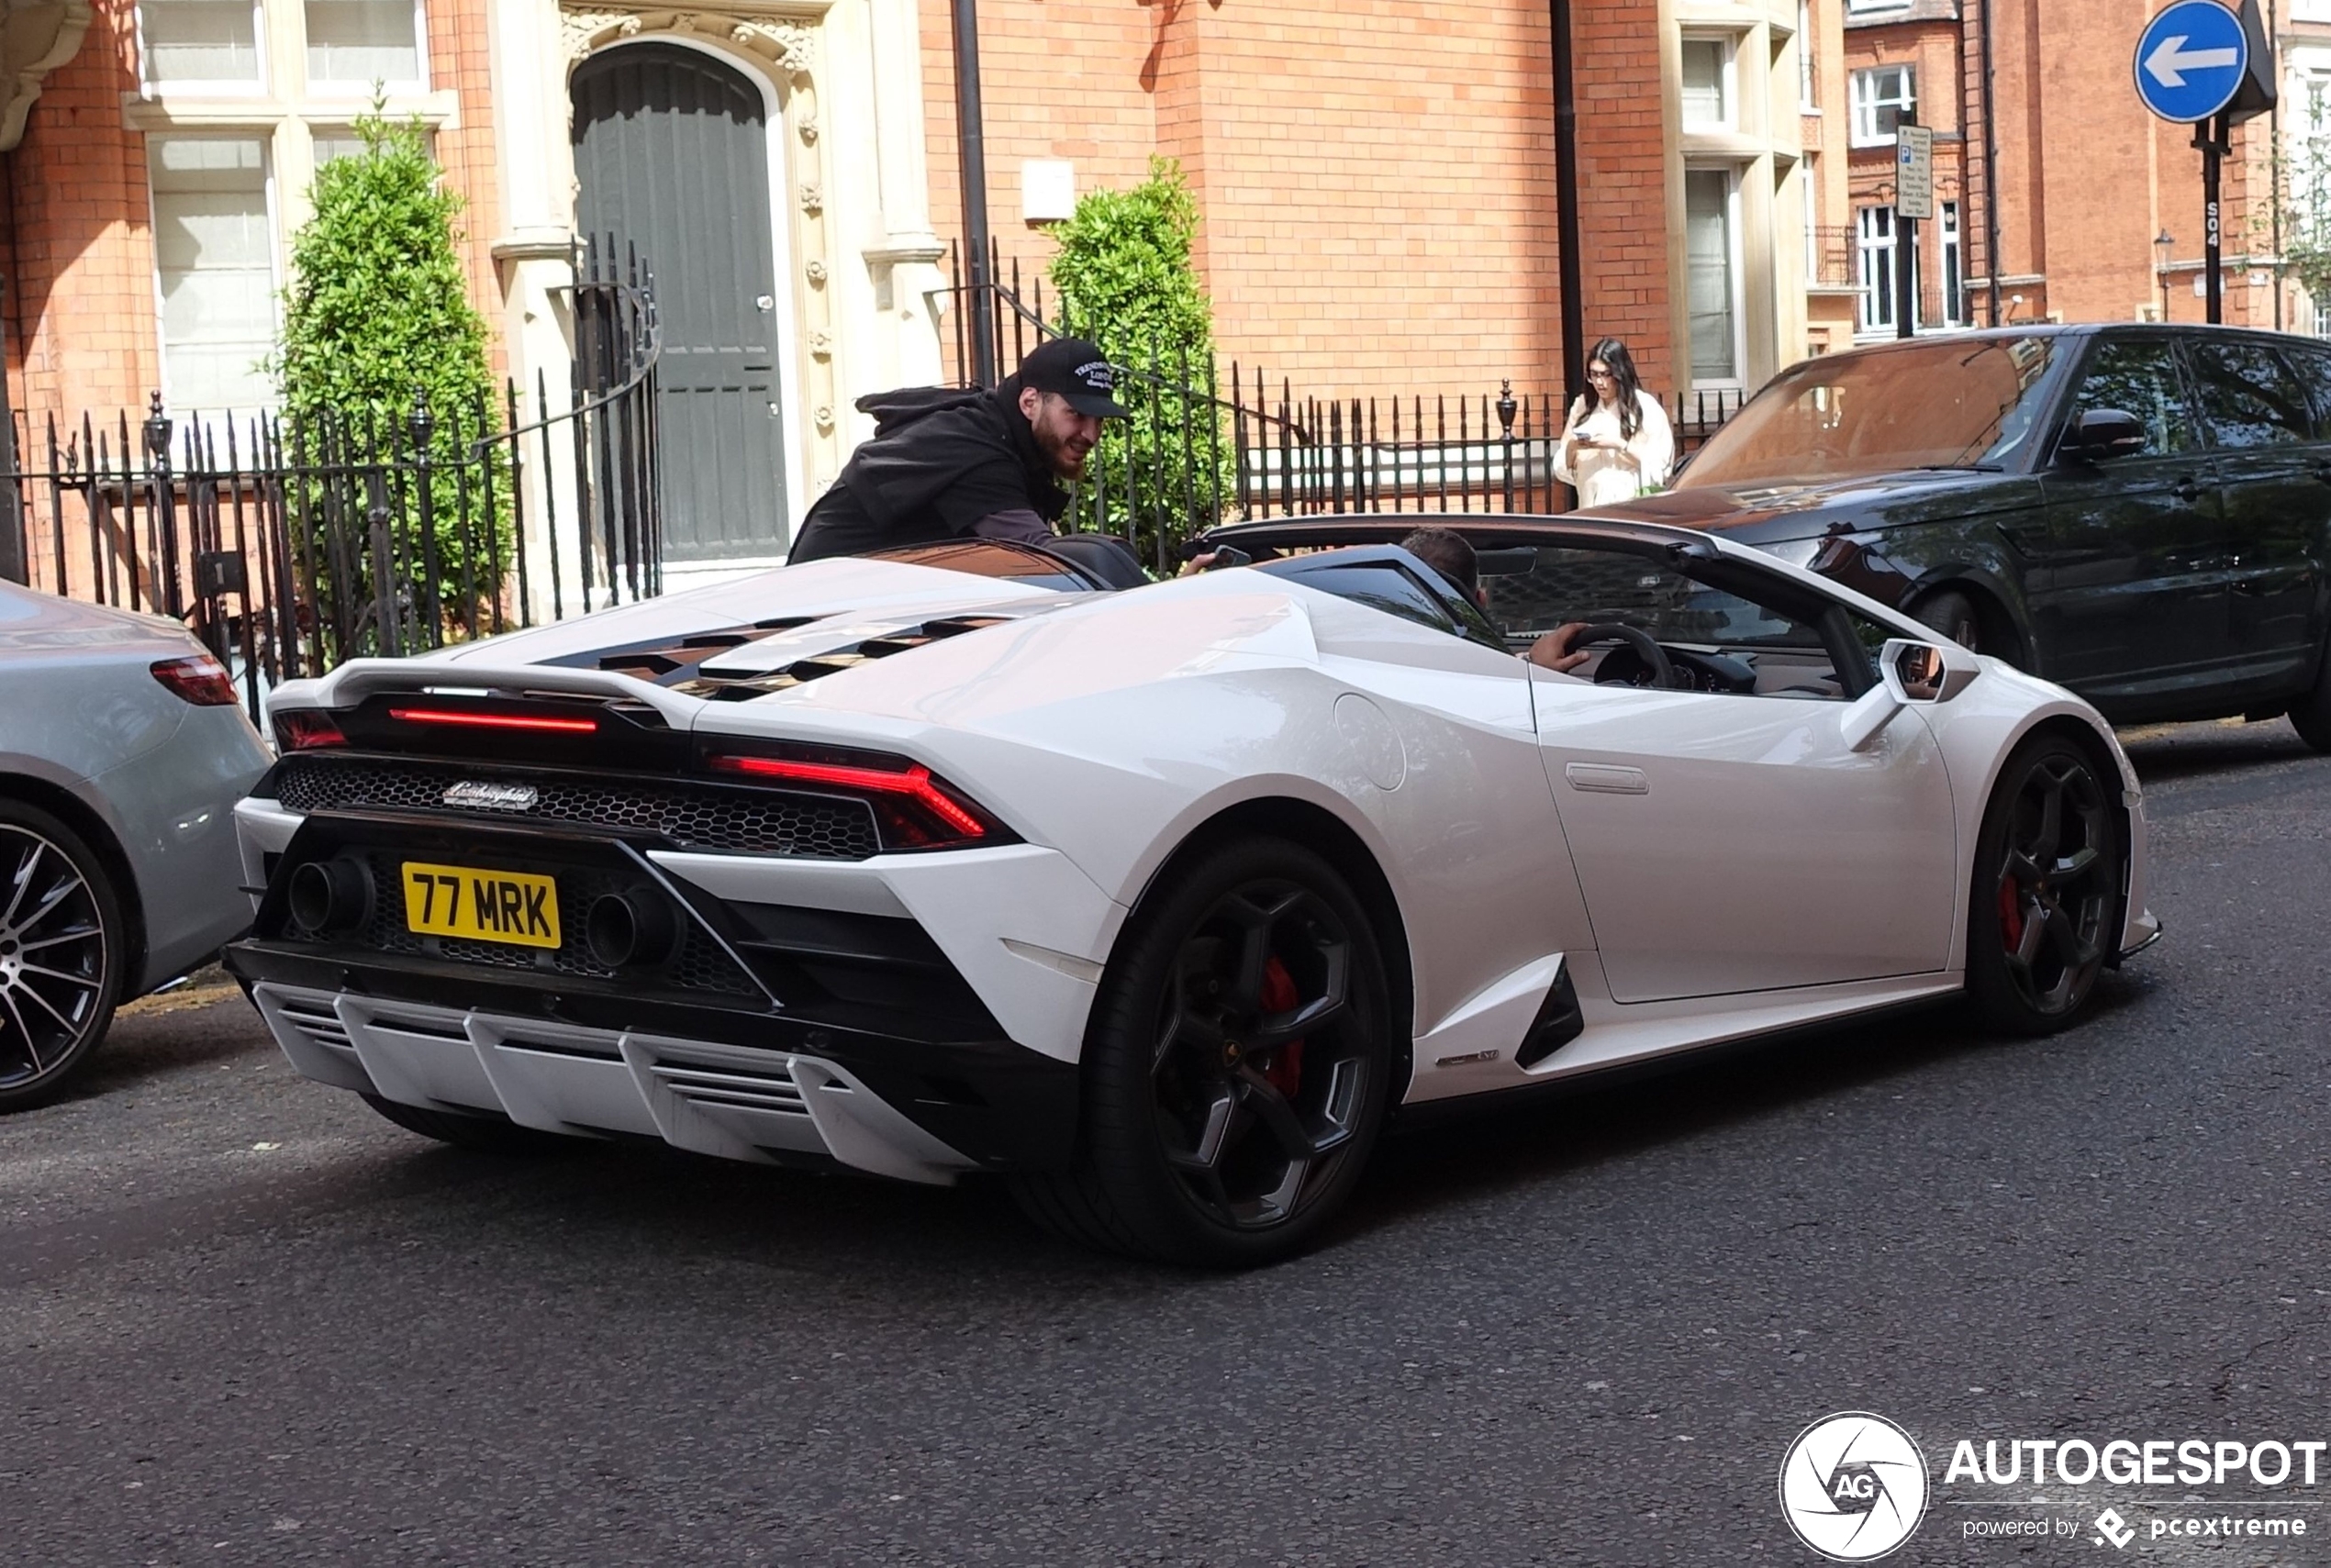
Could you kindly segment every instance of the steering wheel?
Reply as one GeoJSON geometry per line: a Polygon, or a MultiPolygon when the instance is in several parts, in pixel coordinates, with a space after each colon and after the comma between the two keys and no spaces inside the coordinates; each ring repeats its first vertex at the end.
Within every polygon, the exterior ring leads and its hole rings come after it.
{"type": "MultiPolygon", "coordinates": [[[[1661,688],[1678,688],[1684,684],[1667,653],[1649,634],[1636,628],[1616,623],[1587,625],[1570,640],[1570,651],[1576,652],[1598,642],[1617,641],[1623,643],[1640,659],[1652,674],[1651,686],[1661,688]]],[[[1621,680],[1604,681],[1602,668],[1597,669],[1597,684],[1636,684],[1621,680]]]]}

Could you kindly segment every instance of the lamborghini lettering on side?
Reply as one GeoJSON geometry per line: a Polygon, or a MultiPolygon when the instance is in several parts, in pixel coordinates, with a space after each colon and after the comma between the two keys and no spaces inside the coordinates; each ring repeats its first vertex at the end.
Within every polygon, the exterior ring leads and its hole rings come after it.
{"type": "Polygon", "coordinates": [[[1430,1102],[1486,1101],[1665,1054],[1962,994],[1991,1028],[2038,1035],[2077,1020],[2101,973],[2152,940],[2138,784],[2097,713],[2067,692],[1938,639],[1899,613],[1757,551],[1677,528],[1568,518],[1457,517],[1482,575],[1462,587],[1400,547],[1415,517],[1252,523],[1219,532],[1253,564],[1114,590],[1065,552],[985,542],[817,562],[405,661],[363,661],[273,696],[282,759],[237,813],[256,920],[228,955],[293,1064],[427,1136],[506,1151],[630,1133],[727,1159],[828,1164],[924,1183],[998,1173],[1042,1224],[1099,1247],[1216,1266],[1269,1261],[1310,1240],[1348,1194],[1386,1123],[1430,1102]],[[1564,626],[1587,662],[1561,673],[1516,655],[1564,626]]]}

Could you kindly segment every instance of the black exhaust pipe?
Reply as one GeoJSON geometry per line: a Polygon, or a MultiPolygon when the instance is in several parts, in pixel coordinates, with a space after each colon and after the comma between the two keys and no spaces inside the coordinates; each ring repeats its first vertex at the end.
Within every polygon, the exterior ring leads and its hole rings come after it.
{"type": "Polygon", "coordinates": [[[374,890],[371,871],[361,861],[344,857],[327,861],[307,861],[292,871],[287,888],[287,901],[293,921],[304,931],[314,936],[339,934],[360,928],[372,917],[374,890]]]}
{"type": "Polygon", "coordinates": [[[621,894],[604,895],[593,902],[587,912],[585,935],[586,948],[595,962],[609,969],[620,970],[662,964],[674,956],[679,945],[680,925],[668,899],[653,889],[635,888],[621,894]]]}

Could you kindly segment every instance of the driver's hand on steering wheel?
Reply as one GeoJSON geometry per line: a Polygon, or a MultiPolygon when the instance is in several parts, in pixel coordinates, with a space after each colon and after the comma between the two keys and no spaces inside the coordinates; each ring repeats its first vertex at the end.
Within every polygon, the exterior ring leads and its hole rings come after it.
{"type": "Polygon", "coordinates": [[[1537,638],[1523,656],[1530,662],[1557,673],[1569,673],[1588,662],[1591,655],[1587,651],[1571,652],[1571,640],[1590,623],[1569,621],[1537,638]]]}

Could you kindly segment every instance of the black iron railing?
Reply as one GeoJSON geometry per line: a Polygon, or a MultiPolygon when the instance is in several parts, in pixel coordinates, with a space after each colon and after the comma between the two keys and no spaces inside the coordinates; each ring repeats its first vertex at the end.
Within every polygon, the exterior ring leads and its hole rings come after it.
{"type": "MultiPolygon", "coordinates": [[[[1553,391],[1519,391],[1507,380],[1497,394],[1322,398],[1299,395],[1288,380],[1232,361],[1222,380],[1209,355],[1192,360],[1181,344],[1138,345],[1121,368],[1121,399],[1163,437],[1105,442],[1091,462],[1065,526],[1125,536],[1162,568],[1177,542],[1217,522],[1241,517],[1372,511],[1552,513],[1572,506],[1571,490],[1556,477],[1564,405],[1553,391]]],[[[956,385],[991,385],[1045,338],[1075,326],[1045,294],[1043,274],[999,253],[991,256],[987,283],[967,284],[958,264],[952,274],[948,370],[956,385]]],[[[1679,458],[1697,450],[1745,401],[1745,393],[1728,388],[1676,394],[1666,401],[1679,458]]],[[[1086,328],[1079,334],[1105,340],[1109,334],[1086,328]]]]}
{"type": "Polygon", "coordinates": [[[364,655],[397,656],[655,595],[662,589],[654,384],[661,344],[648,274],[634,256],[619,262],[610,243],[587,250],[574,286],[577,356],[563,401],[538,377],[529,410],[518,386],[506,383],[500,406],[433,407],[423,399],[393,415],[177,417],[154,394],[144,419],[16,416],[0,448],[0,517],[27,584],[53,594],[178,618],[234,671],[255,717],[266,689],[364,655]]]}

